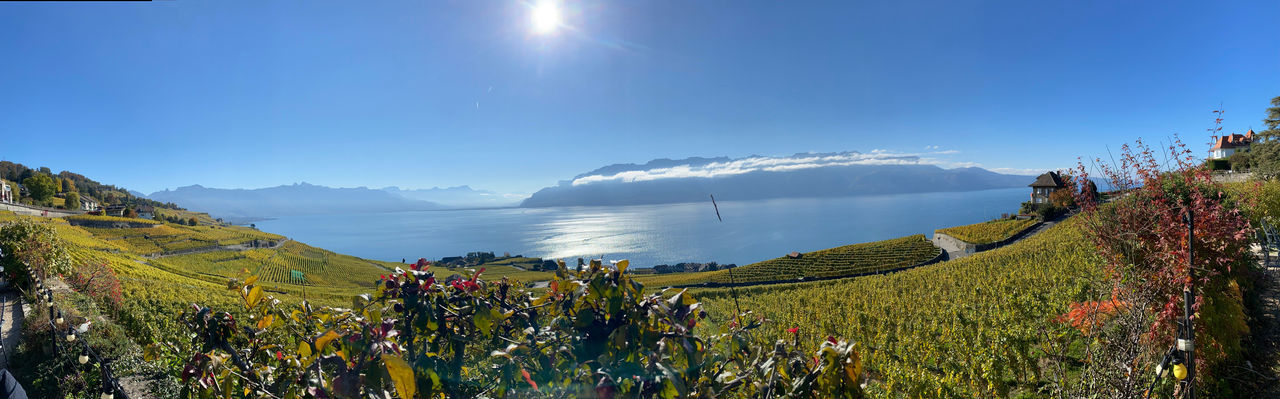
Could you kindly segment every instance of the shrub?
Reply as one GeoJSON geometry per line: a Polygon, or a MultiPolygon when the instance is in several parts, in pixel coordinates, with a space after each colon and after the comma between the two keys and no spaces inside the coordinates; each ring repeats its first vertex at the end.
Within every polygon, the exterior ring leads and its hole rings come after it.
{"type": "Polygon", "coordinates": [[[123,301],[120,284],[114,271],[107,264],[98,262],[91,262],[78,267],[72,267],[66,276],[67,283],[75,290],[90,297],[101,306],[113,311],[119,310],[123,301]]]}
{"type": "Polygon", "coordinates": [[[5,277],[17,286],[25,288],[30,286],[33,269],[42,270],[55,274],[64,272],[70,263],[70,258],[53,227],[24,218],[0,224],[0,249],[4,255],[0,259],[0,266],[3,266],[5,277]]]}
{"type": "Polygon", "coordinates": [[[79,194],[75,192],[70,192],[64,195],[65,200],[64,207],[65,209],[76,210],[80,209],[82,205],[80,199],[79,194]]]}
{"type": "Polygon", "coordinates": [[[1209,170],[1216,171],[1221,171],[1230,170],[1231,166],[1230,162],[1226,159],[1211,159],[1206,161],[1206,166],[1209,170]]]}
{"type": "MultiPolygon", "coordinates": [[[[546,293],[534,297],[504,281],[483,282],[477,273],[445,285],[425,270],[400,271],[379,282],[378,293],[356,298],[351,309],[287,308],[265,294],[252,276],[235,285],[251,318],[238,321],[228,313],[195,306],[181,318],[194,334],[195,353],[179,353],[187,362],[182,374],[188,396],[263,390],[276,397],[478,397],[715,397],[738,396],[861,397],[862,364],[856,345],[832,338],[822,341],[813,353],[802,350],[798,338],[768,346],[754,345],[748,334],[763,322],[744,313],[725,333],[701,338],[693,332],[707,314],[687,291],[668,296],[643,294],[643,287],[625,272],[626,262],[613,271],[594,260],[584,272],[571,272],[561,264],[546,293]]],[[[154,359],[160,347],[152,345],[146,352],[154,359]]]]}
{"type": "Polygon", "coordinates": [[[1074,199],[1075,195],[1072,189],[1061,189],[1053,192],[1049,198],[1049,203],[1058,208],[1068,208],[1075,207],[1076,203],[1074,199]]]}
{"type": "Polygon", "coordinates": [[[1250,153],[1246,151],[1239,151],[1232,154],[1227,160],[1230,165],[1230,169],[1234,171],[1246,171],[1252,168],[1252,157],[1250,153]]]}
{"type": "MultiPolygon", "coordinates": [[[[1223,187],[1213,182],[1208,168],[1194,166],[1192,152],[1176,139],[1167,159],[1177,162],[1170,169],[1140,140],[1133,146],[1123,145],[1119,165],[1108,165],[1099,159],[1095,161],[1114,187],[1128,190],[1128,195],[1110,204],[1100,205],[1081,196],[1086,209],[1084,217],[1090,237],[1108,263],[1107,268],[1115,286],[1112,296],[1132,305],[1138,317],[1121,319],[1141,326],[1142,335],[1123,335],[1107,337],[1101,341],[1132,343],[1139,358],[1119,359],[1132,363],[1148,363],[1170,346],[1175,338],[1176,320],[1183,314],[1182,292],[1184,288],[1194,289],[1197,312],[1195,327],[1199,384],[1205,387],[1241,356],[1240,342],[1248,333],[1242,309],[1239,281],[1243,281],[1256,265],[1249,251],[1251,231],[1248,219],[1235,208],[1235,202],[1225,195],[1223,187]],[[1189,212],[1195,216],[1195,236],[1189,247],[1194,249],[1194,274],[1188,271],[1188,230],[1183,216],[1189,212]]],[[[1077,169],[1083,179],[1088,177],[1081,163],[1077,169]]],[[[1130,331],[1123,327],[1111,331],[1130,331]]]]}

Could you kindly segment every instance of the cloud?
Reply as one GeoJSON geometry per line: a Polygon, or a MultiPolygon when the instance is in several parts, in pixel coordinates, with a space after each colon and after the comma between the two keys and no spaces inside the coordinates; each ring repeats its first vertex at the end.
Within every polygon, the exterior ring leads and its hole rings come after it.
{"type": "Polygon", "coordinates": [[[1055,168],[991,168],[990,170],[997,173],[1015,175],[1037,176],[1051,170],[1060,170],[1055,168]]]}
{"type": "Polygon", "coordinates": [[[703,165],[680,165],[672,167],[625,171],[610,175],[594,175],[584,176],[574,180],[571,184],[575,186],[603,182],[632,182],[682,178],[712,178],[739,175],[758,171],[773,172],[791,171],[817,168],[860,165],[936,165],[953,168],[960,167],[981,166],[971,162],[953,162],[926,156],[931,155],[956,153],[952,151],[942,151],[924,154],[914,154],[896,153],[881,149],[876,149],[867,154],[853,152],[832,154],[801,154],[785,157],[754,156],[723,162],[714,162],[703,165]]]}

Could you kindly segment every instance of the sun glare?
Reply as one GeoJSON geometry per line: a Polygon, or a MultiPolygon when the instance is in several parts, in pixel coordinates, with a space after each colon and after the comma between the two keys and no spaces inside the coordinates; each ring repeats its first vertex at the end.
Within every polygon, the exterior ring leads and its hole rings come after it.
{"type": "Polygon", "coordinates": [[[555,31],[559,26],[561,22],[561,14],[558,6],[555,1],[545,0],[540,2],[533,8],[531,17],[532,21],[533,31],[539,34],[549,34],[555,31]]]}

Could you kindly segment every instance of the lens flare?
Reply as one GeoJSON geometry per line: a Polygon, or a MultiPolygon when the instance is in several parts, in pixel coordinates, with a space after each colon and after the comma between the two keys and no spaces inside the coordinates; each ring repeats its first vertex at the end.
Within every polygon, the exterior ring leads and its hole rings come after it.
{"type": "Polygon", "coordinates": [[[539,34],[550,34],[557,30],[561,23],[561,12],[557,4],[553,1],[547,0],[539,3],[533,8],[531,16],[533,31],[539,34]]]}

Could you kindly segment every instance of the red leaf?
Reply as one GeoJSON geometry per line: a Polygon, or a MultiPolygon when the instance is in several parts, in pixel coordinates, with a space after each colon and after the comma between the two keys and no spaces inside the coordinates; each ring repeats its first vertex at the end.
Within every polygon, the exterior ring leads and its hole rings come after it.
{"type": "Polygon", "coordinates": [[[535,381],[533,381],[528,371],[522,368],[521,373],[524,379],[534,390],[538,390],[538,387],[535,381]]]}

